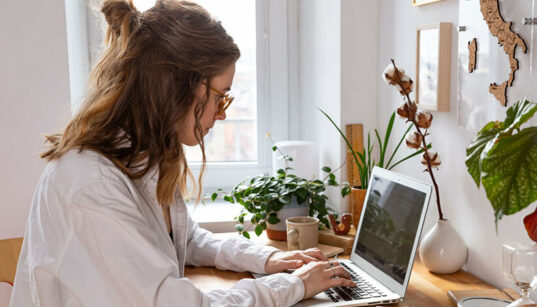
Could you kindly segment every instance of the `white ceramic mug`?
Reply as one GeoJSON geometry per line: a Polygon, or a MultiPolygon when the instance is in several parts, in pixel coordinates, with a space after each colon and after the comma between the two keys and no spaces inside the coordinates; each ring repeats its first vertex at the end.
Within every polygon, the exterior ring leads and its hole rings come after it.
{"type": "Polygon", "coordinates": [[[318,242],[318,233],[319,221],[317,218],[305,216],[299,216],[286,219],[287,230],[287,234],[288,250],[304,250],[309,248],[316,247],[318,242]]]}

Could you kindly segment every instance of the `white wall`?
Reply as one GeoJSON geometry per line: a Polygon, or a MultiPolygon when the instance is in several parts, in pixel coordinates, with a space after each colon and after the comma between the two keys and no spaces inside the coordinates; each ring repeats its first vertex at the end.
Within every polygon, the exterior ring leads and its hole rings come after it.
{"type": "MultiPolygon", "coordinates": [[[[346,124],[357,123],[364,123],[364,131],[377,127],[377,83],[375,79],[377,72],[378,20],[378,2],[374,0],[323,0],[309,1],[299,1],[299,83],[300,87],[299,138],[316,142],[320,148],[320,161],[322,166],[326,165],[334,169],[341,165],[346,159],[346,146],[337,131],[317,108],[324,109],[343,130],[346,124]]],[[[347,201],[341,199],[337,190],[330,188],[330,206],[340,211],[348,211],[347,201]]],[[[339,178],[346,178],[346,166],[340,169],[339,178]]]]}
{"type": "MultiPolygon", "coordinates": [[[[415,8],[411,6],[411,1],[391,0],[380,0],[379,5],[382,20],[379,28],[378,71],[382,71],[392,57],[397,65],[405,69],[409,76],[415,76],[416,26],[441,22],[453,22],[451,72],[451,112],[435,112],[429,139],[435,148],[442,156],[442,165],[436,173],[444,214],[463,237],[469,248],[469,255],[466,266],[467,270],[498,287],[507,287],[511,286],[502,278],[501,255],[501,244],[510,241],[529,241],[522,222],[523,217],[534,209],[535,205],[513,216],[506,216],[499,223],[499,235],[495,234],[493,210],[484,192],[478,189],[466,170],[465,163],[465,150],[476,133],[458,128],[457,119],[457,77],[457,46],[458,0],[447,0],[431,5],[415,8]]],[[[379,74],[378,97],[379,104],[378,121],[380,128],[386,123],[390,114],[401,102],[401,97],[390,87],[380,80],[379,74]]],[[[418,161],[410,161],[398,167],[397,171],[425,181],[430,181],[428,174],[423,172],[418,161]]],[[[432,199],[427,219],[425,231],[434,223],[438,215],[434,199],[432,199]]],[[[402,133],[402,120],[397,120],[397,133],[402,133]]]]}
{"type": "Polygon", "coordinates": [[[60,125],[70,115],[69,98],[68,65],[64,2],[59,0],[51,1],[41,1],[22,0],[18,1],[3,1],[0,14],[0,101],[2,112],[0,112],[0,140],[2,140],[0,150],[0,193],[2,200],[0,207],[0,238],[14,237],[23,235],[29,208],[35,186],[44,164],[38,156],[43,149],[43,134],[57,131],[60,125]]]}
{"type": "MultiPolygon", "coordinates": [[[[379,2],[375,0],[341,0],[341,88],[341,128],[345,131],[345,124],[363,124],[364,130],[364,142],[367,137],[367,130],[372,132],[377,126],[378,100],[377,95],[378,77],[379,73],[377,67],[378,56],[379,28],[379,2]]],[[[340,139],[341,153],[341,160],[345,161],[347,154],[347,147],[344,141],[340,139]]],[[[344,178],[348,178],[346,165],[343,170],[344,178]]],[[[374,133],[370,136],[374,138],[374,133]]]]}
{"type": "MultiPolygon", "coordinates": [[[[342,162],[341,155],[340,138],[338,133],[318,109],[319,107],[329,114],[338,125],[341,121],[341,97],[340,26],[341,10],[340,1],[326,0],[301,0],[299,4],[299,88],[300,105],[301,111],[297,119],[300,123],[299,132],[300,139],[312,141],[318,144],[320,151],[319,159],[322,166],[326,165],[336,169],[342,162]]],[[[330,189],[328,195],[330,199],[329,204],[339,210],[342,203],[339,192],[334,189],[330,189]]]]}

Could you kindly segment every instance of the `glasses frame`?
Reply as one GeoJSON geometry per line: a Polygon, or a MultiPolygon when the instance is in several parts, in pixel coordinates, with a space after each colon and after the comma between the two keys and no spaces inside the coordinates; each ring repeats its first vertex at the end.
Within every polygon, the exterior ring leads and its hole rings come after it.
{"type": "Polygon", "coordinates": [[[235,98],[227,93],[224,93],[210,86],[210,89],[221,96],[222,96],[222,100],[219,102],[218,107],[218,113],[219,115],[224,114],[227,109],[231,104],[235,98]]]}

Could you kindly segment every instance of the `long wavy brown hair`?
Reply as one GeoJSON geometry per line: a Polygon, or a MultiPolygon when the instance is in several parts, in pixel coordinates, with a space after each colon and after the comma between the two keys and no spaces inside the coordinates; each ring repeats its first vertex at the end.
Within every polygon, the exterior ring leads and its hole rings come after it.
{"type": "Polygon", "coordinates": [[[201,183],[206,161],[202,127],[199,122],[206,108],[212,78],[237,61],[240,55],[239,49],[218,20],[214,19],[204,8],[192,2],[171,0],[159,0],[153,8],[141,13],[136,9],[131,0],[106,0],[101,9],[108,24],[105,48],[100,60],[91,73],[88,93],[80,109],[62,133],[47,136],[46,141],[52,146],[40,156],[49,161],[59,158],[71,149],[96,151],[105,156],[132,179],[140,178],[153,168],[158,167],[157,199],[161,205],[171,205],[177,188],[184,196],[187,192],[187,178],[192,178],[179,137],[182,132],[181,126],[189,110],[194,107],[195,120],[195,134],[201,148],[203,158],[202,169],[198,179],[197,200],[201,195],[201,183]],[[195,99],[197,86],[205,86],[204,99],[195,99]]]}

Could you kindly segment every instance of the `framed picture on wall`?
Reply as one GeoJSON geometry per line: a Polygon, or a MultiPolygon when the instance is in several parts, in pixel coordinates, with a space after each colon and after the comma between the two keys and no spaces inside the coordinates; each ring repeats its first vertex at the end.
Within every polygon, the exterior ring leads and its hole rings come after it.
{"type": "Polygon", "coordinates": [[[450,99],[450,81],[451,59],[451,32],[452,24],[443,22],[440,23],[418,27],[417,32],[416,79],[416,102],[419,108],[435,111],[449,111],[450,99]]]}
{"type": "Polygon", "coordinates": [[[433,3],[441,1],[444,1],[442,0],[412,0],[413,7],[414,6],[419,6],[433,3]]]}

